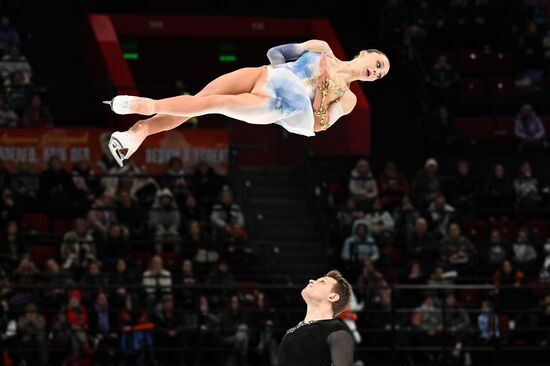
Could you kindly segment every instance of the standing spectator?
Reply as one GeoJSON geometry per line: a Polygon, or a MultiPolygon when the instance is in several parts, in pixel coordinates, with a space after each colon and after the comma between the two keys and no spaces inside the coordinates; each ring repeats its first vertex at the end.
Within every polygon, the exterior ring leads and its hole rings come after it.
{"type": "Polygon", "coordinates": [[[456,215],[454,207],[446,203],[446,199],[444,195],[438,194],[428,208],[429,216],[431,223],[434,236],[443,237],[447,236],[447,229],[450,223],[454,220],[456,215]]]}
{"type": "Polygon", "coordinates": [[[220,334],[220,326],[221,322],[220,318],[211,311],[208,298],[208,297],[204,295],[199,297],[198,304],[198,312],[188,319],[189,328],[195,329],[194,336],[191,342],[195,349],[194,358],[194,365],[210,364],[215,365],[221,364],[220,353],[216,352],[204,353],[199,350],[205,348],[219,348],[222,344],[222,340],[220,334]],[[203,357],[207,360],[203,363],[203,357]]]}
{"type": "Polygon", "coordinates": [[[122,330],[121,337],[121,344],[123,360],[126,364],[143,364],[145,360],[155,365],[154,339],[152,333],[154,325],[150,320],[146,310],[141,305],[136,295],[126,294],[125,305],[120,314],[119,323],[122,330]]]}
{"type": "Polygon", "coordinates": [[[230,296],[230,292],[234,289],[236,285],[236,281],[234,275],[230,270],[228,264],[225,260],[220,260],[217,265],[212,270],[208,275],[206,279],[206,283],[215,287],[219,289],[211,292],[209,300],[212,304],[220,306],[227,303],[230,296]]]}
{"type": "Polygon", "coordinates": [[[442,185],[438,170],[438,164],[436,160],[431,158],[426,161],[423,169],[419,171],[413,182],[413,186],[412,190],[414,199],[421,212],[427,207],[442,190],[442,185]]]}
{"type": "Polygon", "coordinates": [[[123,224],[129,231],[130,237],[140,237],[143,233],[145,225],[144,224],[144,218],[143,211],[136,201],[131,196],[127,190],[121,190],[118,195],[118,200],[115,205],[116,207],[116,216],[120,224],[123,224]]]}
{"type": "Polygon", "coordinates": [[[439,55],[428,76],[428,80],[427,81],[431,88],[431,94],[436,103],[444,103],[451,102],[456,95],[456,86],[460,78],[454,67],[449,64],[445,55],[439,55]]]}
{"type": "Polygon", "coordinates": [[[479,332],[479,337],[483,344],[488,344],[494,340],[500,338],[500,330],[499,319],[498,315],[494,313],[492,305],[490,301],[486,300],[482,302],[481,308],[481,312],[478,316],[477,321],[479,332]]]}
{"type": "Polygon", "coordinates": [[[524,301],[519,295],[522,294],[521,288],[525,278],[525,275],[522,271],[514,269],[511,260],[504,260],[502,264],[502,270],[496,271],[493,277],[495,289],[495,293],[498,297],[500,304],[506,304],[503,308],[510,309],[518,308],[520,303],[524,301]]]}
{"type": "Polygon", "coordinates": [[[389,209],[393,209],[399,206],[402,202],[402,198],[409,193],[409,185],[405,176],[393,161],[389,161],[386,165],[384,171],[380,174],[378,183],[380,196],[383,205],[389,209]]]}
{"type": "Polygon", "coordinates": [[[428,133],[433,146],[435,147],[435,150],[440,152],[452,150],[453,151],[460,151],[463,144],[463,138],[459,132],[453,117],[446,103],[442,105],[432,112],[429,118],[429,126],[428,133]]]}
{"type": "Polygon", "coordinates": [[[378,248],[369,232],[368,223],[364,220],[356,220],[353,225],[352,230],[352,235],[346,239],[342,248],[341,257],[342,260],[349,263],[350,267],[353,268],[364,258],[368,258],[374,262],[378,260],[380,256],[380,253],[378,248]]]}
{"type": "Polygon", "coordinates": [[[277,323],[277,315],[274,310],[269,304],[264,293],[260,291],[256,291],[254,299],[254,309],[251,315],[251,331],[255,333],[254,337],[256,341],[255,354],[257,357],[255,364],[273,366],[277,364],[276,359],[276,354],[278,343],[276,335],[277,323]]]}
{"type": "Polygon", "coordinates": [[[60,309],[65,304],[67,297],[67,289],[74,285],[74,281],[71,274],[61,268],[55,259],[49,259],[46,263],[46,270],[43,272],[41,284],[43,285],[43,289],[41,298],[43,307],[49,309],[60,309]]]}
{"type": "Polygon", "coordinates": [[[64,235],[61,246],[61,258],[63,262],[62,267],[65,269],[71,270],[75,275],[79,276],[86,267],[88,260],[96,260],[96,247],[92,232],[88,227],[88,223],[82,218],[78,218],[74,220],[73,229],[64,235]]]}
{"type": "Polygon", "coordinates": [[[19,127],[19,117],[12,108],[8,105],[4,96],[0,94],[0,127],[4,128],[7,127],[19,127]]]}
{"type": "Polygon", "coordinates": [[[164,173],[160,178],[160,184],[161,188],[167,188],[173,195],[177,203],[178,202],[182,202],[189,193],[188,182],[187,184],[186,173],[183,168],[183,164],[182,160],[178,157],[171,157],[167,164],[167,169],[164,173]]]}
{"type": "Polygon", "coordinates": [[[97,294],[107,287],[108,283],[108,279],[101,271],[100,264],[96,261],[89,261],[87,271],[83,276],[80,282],[83,289],[82,303],[88,308],[92,304],[93,300],[97,298],[97,294]]]}
{"type": "Polygon", "coordinates": [[[73,290],[69,295],[69,300],[65,315],[67,320],[69,347],[69,354],[68,359],[69,363],[75,363],[80,358],[84,356],[90,356],[92,353],[92,348],[88,340],[87,333],[89,325],[87,309],[81,304],[81,293],[77,290],[73,290]]]}
{"type": "Polygon", "coordinates": [[[222,187],[223,180],[207,162],[200,160],[195,166],[192,179],[198,201],[207,207],[214,203],[219,192],[222,187]]]}
{"type": "Polygon", "coordinates": [[[151,260],[149,269],[143,273],[142,283],[144,287],[147,297],[147,303],[149,308],[151,308],[161,300],[161,294],[171,293],[172,281],[172,276],[170,272],[163,268],[163,264],[162,257],[156,254],[151,260]]]}
{"type": "Polygon", "coordinates": [[[186,309],[190,309],[194,306],[194,302],[196,298],[196,294],[197,290],[192,288],[192,286],[196,285],[198,281],[193,268],[193,262],[189,259],[183,259],[181,269],[182,271],[178,278],[176,282],[180,287],[176,291],[175,295],[177,303],[182,305],[186,309]]]}
{"type": "MultiPolygon", "coordinates": [[[[420,262],[416,260],[410,262],[409,268],[402,280],[401,283],[407,285],[425,285],[427,279],[423,269],[420,262]]],[[[400,300],[402,306],[408,308],[412,308],[418,304],[421,303],[423,295],[421,289],[414,288],[407,290],[401,290],[401,302],[400,300]]]]}
{"type": "Polygon", "coordinates": [[[533,109],[531,105],[526,103],[522,105],[520,112],[517,115],[515,121],[515,128],[514,132],[516,137],[519,139],[520,143],[518,147],[518,153],[526,152],[539,151],[545,148],[548,144],[546,140],[545,128],[542,122],[533,109]]]}
{"type": "Polygon", "coordinates": [[[240,360],[239,364],[244,366],[249,364],[248,363],[247,357],[250,339],[248,321],[248,314],[242,309],[238,295],[231,295],[229,302],[229,307],[224,312],[222,316],[221,331],[224,337],[224,343],[237,351],[240,360]]]}
{"type": "Polygon", "coordinates": [[[98,248],[98,258],[109,268],[113,268],[116,260],[120,258],[129,259],[132,248],[128,239],[129,233],[127,228],[117,223],[110,225],[106,238],[103,240],[99,241],[98,248]]]}
{"type": "Polygon", "coordinates": [[[516,209],[519,211],[530,210],[537,207],[541,198],[539,194],[538,179],[533,176],[530,162],[526,162],[521,165],[519,176],[514,181],[514,187],[516,195],[516,209]]]}
{"type": "Polygon", "coordinates": [[[357,163],[354,169],[351,171],[349,181],[349,190],[351,195],[362,208],[367,208],[378,195],[378,188],[376,180],[371,172],[369,162],[365,159],[360,159],[357,163]]]}
{"type": "Polygon", "coordinates": [[[174,300],[172,294],[166,294],[162,296],[162,301],[157,307],[155,313],[155,324],[156,328],[155,335],[155,345],[157,348],[158,359],[161,365],[181,365],[181,354],[180,350],[182,341],[183,326],[180,314],[177,313],[174,306],[174,300]]]}
{"type": "Polygon", "coordinates": [[[165,244],[173,244],[176,250],[180,250],[180,242],[181,238],[179,234],[181,222],[180,214],[172,193],[169,189],[165,188],[157,192],[155,203],[152,208],[149,219],[149,226],[155,236],[155,249],[158,253],[162,251],[165,244]]]}
{"type": "Polygon", "coordinates": [[[25,363],[25,364],[45,366],[48,362],[47,335],[46,321],[43,315],[38,314],[36,306],[34,303],[29,303],[26,307],[25,312],[19,319],[17,327],[17,333],[19,342],[19,346],[24,350],[17,352],[20,356],[16,363],[17,364],[25,363]]]}
{"type": "MultiPolygon", "coordinates": [[[[454,294],[451,293],[446,296],[445,302],[444,317],[446,329],[451,338],[455,343],[459,343],[463,345],[469,345],[472,334],[472,330],[470,318],[466,311],[458,305],[454,294]]],[[[466,357],[470,357],[469,352],[466,357]]]]}
{"type": "Polygon", "coordinates": [[[95,197],[99,183],[90,165],[89,161],[84,158],[73,164],[71,197],[75,201],[77,213],[79,215],[85,214],[88,210],[95,197]]]}
{"type": "Polygon", "coordinates": [[[195,220],[202,224],[206,224],[206,216],[201,206],[199,206],[195,197],[193,194],[189,193],[185,198],[184,203],[180,209],[180,214],[183,222],[188,223],[195,220]]]}
{"type": "Polygon", "coordinates": [[[397,232],[397,233],[401,239],[406,239],[412,235],[415,229],[416,222],[420,217],[420,213],[415,209],[409,196],[403,196],[401,206],[396,208],[393,213],[393,218],[397,232]]]}
{"type": "Polygon", "coordinates": [[[461,159],[457,164],[457,170],[455,175],[452,180],[450,190],[450,198],[453,205],[460,213],[463,221],[474,217],[474,202],[477,194],[478,184],[476,177],[472,175],[469,162],[461,159]]]}
{"type": "Polygon", "coordinates": [[[358,301],[365,304],[365,306],[369,307],[378,303],[384,295],[384,293],[389,293],[391,291],[385,278],[375,267],[373,263],[370,259],[366,258],[362,262],[362,268],[361,272],[357,278],[358,289],[357,290],[358,301]]]}
{"type": "Polygon", "coordinates": [[[508,177],[502,164],[496,164],[494,167],[493,173],[487,180],[484,187],[484,198],[485,206],[491,214],[506,215],[513,208],[513,195],[514,191],[511,179],[508,177]]]}
{"type": "Polygon", "coordinates": [[[117,312],[118,313],[124,308],[127,294],[132,293],[137,291],[132,291],[132,286],[138,282],[138,278],[133,269],[129,268],[125,259],[121,258],[116,260],[115,267],[111,274],[109,282],[111,285],[113,290],[110,303],[117,312]]]}
{"type": "Polygon", "coordinates": [[[106,292],[101,291],[97,293],[95,301],[90,308],[89,317],[89,333],[93,338],[95,346],[95,352],[93,356],[94,362],[103,365],[114,365],[117,358],[116,350],[119,343],[118,324],[117,314],[111,306],[106,292]]]}
{"type": "Polygon", "coordinates": [[[72,203],[70,197],[72,185],[70,175],[62,166],[61,161],[58,156],[53,156],[49,159],[47,169],[42,172],[40,176],[40,196],[46,207],[51,209],[52,213],[60,214],[60,212],[55,211],[56,208],[63,207],[63,212],[66,215],[71,213],[70,207],[72,207],[72,203]]]}

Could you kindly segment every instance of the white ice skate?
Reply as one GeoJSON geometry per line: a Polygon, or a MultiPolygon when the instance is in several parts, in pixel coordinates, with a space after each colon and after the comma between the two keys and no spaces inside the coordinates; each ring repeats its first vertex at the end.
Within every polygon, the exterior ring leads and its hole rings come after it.
{"type": "Polygon", "coordinates": [[[110,138],[108,146],[111,153],[113,157],[120,167],[123,167],[123,160],[128,159],[134,153],[138,146],[131,138],[128,132],[121,132],[117,131],[112,134],[110,138]]]}
{"type": "Polygon", "coordinates": [[[111,108],[113,112],[121,115],[132,114],[149,115],[154,114],[154,102],[152,99],[148,98],[133,96],[123,95],[119,95],[114,97],[111,101],[103,101],[104,104],[108,104],[111,108]]]}

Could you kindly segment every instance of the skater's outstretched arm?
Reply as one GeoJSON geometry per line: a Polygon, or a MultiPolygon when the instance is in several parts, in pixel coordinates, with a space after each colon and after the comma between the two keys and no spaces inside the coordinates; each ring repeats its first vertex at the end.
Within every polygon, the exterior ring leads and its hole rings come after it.
{"type": "Polygon", "coordinates": [[[277,46],[272,48],[267,52],[267,56],[271,64],[274,65],[280,64],[298,59],[303,54],[306,52],[323,52],[329,54],[333,53],[327,42],[320,40],[310,40],[302,43],[294,43],[277,46]]]}

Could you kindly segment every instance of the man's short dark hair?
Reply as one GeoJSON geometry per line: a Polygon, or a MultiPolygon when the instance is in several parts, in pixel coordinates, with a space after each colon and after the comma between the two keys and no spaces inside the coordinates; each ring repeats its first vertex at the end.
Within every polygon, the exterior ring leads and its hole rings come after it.
{"type": "Polygon", "coordinates": [[[336,282],[331,291],[339,295],[339,300],[332,303],[333,311],[333,316],[335,316],[342,312],[350,302],[352,288],[348,281],[344,278],[340,272],[336,270],[332,270],[326,274],[326,278],[327,277],[333,278],[336,282]]]}

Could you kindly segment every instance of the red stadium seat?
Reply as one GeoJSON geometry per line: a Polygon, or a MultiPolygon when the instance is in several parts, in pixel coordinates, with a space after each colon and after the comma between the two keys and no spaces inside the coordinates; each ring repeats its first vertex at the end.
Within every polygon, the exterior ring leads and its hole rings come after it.
{"type": "Polygon", "coordinates": [[[45,233],[45,232],[49,232],[49,223],[48,216],[44,213],[32,212],[34,213],[27,213],[23,214],[22,219],[22,226],[25,230],[34,231],[45,233]]]}
{"type": "Polygon", "coordinates": [[[550,223],[546,220],[541,220],[533,219],[524,222],[523,225],[530,229],[531,229],[532,232],[538,239],[545,240],[550,236],[550,223]]]}
{"type": "Polygon", "coordinates": [[[30,249],[30,253],[31,257],[38,267],[43,267],[47,261],[52,258],[57,258],[59,251],[59,247],[55,245],[41,245],[35,244],[37,245],[31,245],[30,249]]]}
{"type": "Polygon", "coordinates": [[[461,306],[475,308],[479,308],[481,295],[479,289],[459,289],[457,292],[457,301],[461,306]]]}
{"type": "Polygon", "coordinates": [[[250,295],[255,296],[255,295],[259,288],[258,286],[258,282],[253,280],[240,280],[238,281],[239,289],[240,287],[239,292],[244,295],[250,295]]]}
{"type": "Polygon", "coordinates": [[[141,251],[137,251],[132,253],[132,264],[137,267],[137,269],[141,271],[145,271],[149,266],[151,255],[149,252],[141,251]]]}
{"type": "Polygon", "coordinates": [[[51,228],[54,233],[64,234],[65,233],[71,229],[72,220],[68,219],[54,219],[51,224],[51,228]]]}
{"type": "Polygon", "coordinates": [[[477,243],[482,243],[487,237],[488,223],[484,220],[479,219],[470,221],[465,224],[464,228],[466,235],[473,239],[477,243]]]}
{"type": "Polygon", "coordinates": [[[545,116],[540,116],[542,122],[545,128],[547,136],[550,134],[550,116],[548,115],[543,115],[545,116]]]}
{"type": "Polygon", "coordinates": [[[494,127],[494,121],[492,117],[463,117],[461,118],[455,118],[455,123],[458,129],[463,136],[472,140],[476,143],[478,143],[492,136],[493,131],[494,127]]]}
{"type": "Polygon", "coordinates": [[[495,132],[500,135],[506,135],[513,136],[514,134],[515,116],[501,116],[496,118],[496,121],[495,132]]]}
{"type": "Polygon", "coordinates": [[[485,81],[481,79],[477,78],[466,78],[460,81],[460,99],[462,103],[472,105],[477,105],[486,102],[486,88],[485,81]]]}
{"type": "Polygon", "coordinates": [[[163,260],[163,264],[164,268],[171,272],[174,272],[180,270],[181,262],[181,258],[180,254],[173,252],[162,252],[161,256],[163,260]]]}
{"type": "Polygon", "coordinates": [[[460,63],[459,62],[460,70],[463,74],[479,74],[486,73],[489,69],[489,55],[482,50],[465,50],[460,53],[459,57],[460,63]]]}
{"type": "Polygon", "coordinates": [[[494,229],[500,230],[503,236],[509,240],[516,240],[517,238],[518,229],[518,225],[515,221],[507,220],[499,220],[497,221],[492,221],[491,224],[491,230],[496,230],[494,229]]]}
{"type": "Polygon", "coordinates": [[[512,72],[514,64],[513,54],[509,51],[498,51],[492,53],[489,57],[490,71],[496,72],[502,74],[508,74],[512,72]]]}
{"type": "Polygon", "coordinates": [[[487,86],[487,90],[490,102],[499,105],[511,103],[514,99],[516,95],[516,90],[512,79],[508,77],[498,77],[489,79],[487,86]]]}
{"type": "Polygon", "coordinates": [[[501,332],[508,332],[509,330],[509,325],[510,319],[509,315],[505,314],[500,314],[499,317],[499,327],[501,332]]]}

